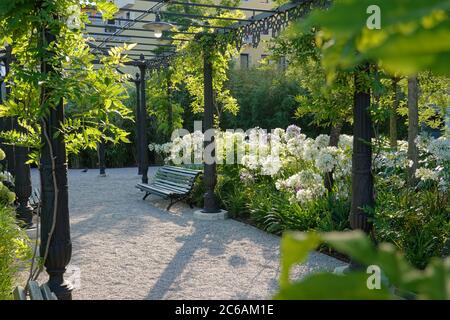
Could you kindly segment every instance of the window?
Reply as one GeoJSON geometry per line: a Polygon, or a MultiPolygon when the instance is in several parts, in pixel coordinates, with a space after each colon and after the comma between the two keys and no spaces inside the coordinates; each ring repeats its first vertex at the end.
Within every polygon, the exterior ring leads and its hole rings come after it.
{"type": "Polygon", "coordinates": [[[249,54],[240,54],[240,68],[243,69],[248,69],[249,67],[249,54]]]}
{"type": "Polygon", "coordinates": [[[105,27],[105,32],[108,33],[114,33],[116,30],[116,26],[115,28],[116,23],[114,19],[110,19],[112,20],[108,20],[107,23],[107,25],[109,26],[105,27]]]}

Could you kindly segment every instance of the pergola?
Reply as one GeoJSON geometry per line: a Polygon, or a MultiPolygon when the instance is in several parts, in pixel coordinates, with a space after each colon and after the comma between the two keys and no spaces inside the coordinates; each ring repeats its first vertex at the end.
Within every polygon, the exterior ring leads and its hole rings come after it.
{"type": "MultiPolygon", "coordinates": [[[[165,68],[169,66],[171,59],[179,53],[169,49],[171,44],[154,42],[155,39],[170,41],[196,41],[200,37],[211,36],[211,33],[179,31],[168,30],[162,39],[154,36],[152,30],[144,29],[142,24],[155,22],[147,19],[147,15],[154,14],[159,17],[173,16],[190,18],[194,18],[198,21],[197,25],[213,30],[212,34],[223,33],[232,33],[236,47],[240,48],[246,39],[251,39],[251,46],[257,47],[261,39],[261,35],[270,33],[274,37],[293,20],[297,19],[308,13],[314,0],[299,0],[281,6],[272,10],[253,8],[232,7],[228,6],[175,1],[147,1],[154,3],[146,10],[124,8],[119,10],[139,13],[138,17],[134,19],[117,18],[116,20],[127,22],[110,35],[93,31],[86,32],[86,36],[96,39],[91,45],[92,52],[97,55],[106,54],[108,47],[121,43],[139,43],[126,54],[133,60],[127,64],[136,67],[139,71],[133,81],[136,85],[137,98],[136,113],[136,129],[137,135],[139,172],[142,176],[142,183],[148,183],[148,167],[149,163],[147,149],[147,127],[146,94],[145,79],[148,70],[165,68]],[[253,13],[250,18],[239,18],[181,13],[162,10],[165,4],[171,4],[212,8],[219,10],[239,10],[253,13]],[[207,19],[225,20],[233,22],[227,26],[218,26],[205,23],[207,19]],[[140,48],[144,45],[166,48],[166,51],[158,55],[152,54],[154,50],[140,48]],[[188,39],[172,38],[179,33],[193,35],[188,39]],[[148,34],[130,34],[129,31],[142,31],[148,34]],[[129,37],[133,40],[119,41],[122,37],[129,37]]],[[[213,128],[213,105],[212,66],[208,59],[209,50],[204,50],[204,108],[203,131],[213,128]]],[[[214,189],[216,182],[216,165],[204,164],[204,180],[207,190],[205,198],[203,211],[213,213],[219,210],[214,194],[214,189]]],[[[90,24],[86,26],[93,28],[104,28],[106,24],[90,24]]],[[[100,162],[104,160],[104,148],[100,147],[99,158],[100,162]]],[[[188,24],[177,23],[177,27],[188,27],[188,24]]],[[[104,164],[100,164],[100,168],[104,168],[104,164]]]]}
{"type": "MultiPolygon", "coordinates": [[[[126,64],[138,68],[134,80],[137,94],[136,115],[139,172],[142,176],[142,183],[148,183],[148,165],[149,167],[147,132],[146,87],[145,83],[147,71],[167,67],[178,53],[172,50],[174,44],[155,42],[155,38],[170,41],[195,41],[202,37],[220,33],[232,33],[235,44],[239,49],[248,38],[254,47],[258,46],[262,34],[270,33],[275,36],[292,21],[302,17],[308,13],[314,0],[296,0],[272,10],[232,7],[210,4],[203,4],[178,1],[158,1],[144,0],[150,3],[147,10],[124,8],[119,10],[138,13],[137,18],[115,18],[125,23],[110,34],[95,31],[96,28],[105,28],[105,24],[92,23],[87,25],[91,31],[86,32],[86,37],[94,39],[90,44],[91,52],[98,56],[106,54],[109,47],[125,42],[139,44],[127,53],[132,60],[126,64]],[[176,16],[196,19],[198,25],[209,29],[213,29],[213,33],[197,33],[182,31],[165,31],[163,38],[154,37],[150,31],[142,27],[144,23],[156,22],[147,18],[151,13],[161,17],[176,16]],[[205,16],[167,11],[162,9],[168,4],[214,8],[220,10],[239,10],[253,13],[249,18],[242,19],[216,16],[205,16]],[[205,20],[212,19],[232,20],[232,24],[225,27],[205,24],[205,20]],[[172,38],[177,33],[192,34],[190,40],[172,38]],[[153,54],[153,48],[166,48],[165,53],[158,55],[153,54]],[[143,31],[146,35],[130,35],[129,31],[143,31]],[[128,37],[134,40],[123,41],[123,37],[128,37]]],[[[352,207],[350,217],[352,227],[368,230],[367,219],[361,208],[373,203],[373,185],[371,173],[371,146],[364,142],[371,139],[371,121],[367,111],[370,104],[370,93],[361,89],[355,78],[354,121],[354,138],[352,190],[352,207]]],[[[54,173],[57,177],[59,206],[54,231],[45,265],[50,278],[49,285],[60,299],[71,299],[71,289],[62,278],[71,256],[71,246],[69,222],[66,160],[64,142],[55,138],[52,142],[56,160],[56,169],[54,173]]],[[[26,148],[14,146],[6,146],[8,168],[14,173],[16,181],[16,192],[19,205],[17,211],[20,219],[31,225],[31,209],[28,202],[31,192],[30,167],[24,163],[27,156],[26,148]]],[[[204,92],[204,105],[203,130],[212,129],[214,113],[213,102],[213,67],[208,58],[208,50],[204,49],[203,56],[204,92]]],[[[41,180],[42,205],[41,220],[41,249],[47,244],[49,231],[53,222],[53,212],[50,204],[55,195],[55,189],[50,185],[44,185],[41,180]]],[[[220,210],[216,201],[214,190],[216,183],[216,164],[204,164],[204,173],[203,177],[206,188],[203,212],[214,213],[220,210]]],[[[49,134],[53,133],[59,122],[64,119],[62,102],[49,118],[48,129],[49,134]]],[[[52,173],[48,147],[43,148],[41,164],[41,176],[51,177],[52,173]]],[[[0,58],[4,65],[6,74],[12,59],[11,48],[7,47],[0,58]]],[[[1,119],[2,130],[19,129],[16,119],[1,119]]],[[[104,174],[104,144],[99,144],[99,153],[100,171],[104,174]]],[[[173,23],[183,29],[187,24],[173,23]]],[[[361,68],[360,74],[368,70],[361,68]]]]}

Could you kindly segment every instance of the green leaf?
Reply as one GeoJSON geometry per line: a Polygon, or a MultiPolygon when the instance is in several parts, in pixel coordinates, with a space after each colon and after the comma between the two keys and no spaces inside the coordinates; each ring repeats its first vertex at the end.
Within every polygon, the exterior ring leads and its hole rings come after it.
{"type": "Polygon", "coordinates": [[[308,255],[311,250],[315,249],[319,245],[320,239],[318,234],[314,233],[287,232],[283,234],[280,246],[281,254],[281,263],[280,286],[281,287],[288,285],[289,281],[289,277],[290,271],[293,265],[299,263],[304,262],[308,255]]]}
{"type": "Polygon", "coordinates": [[[353,273],[345,275],[340,275],[328,273],[314,274],[305,278],[301,281],[285,286],[275,295],[274,299],[295,300],[370,300],[390,299],[389,288],[383,286],[379,289],[368,289],[367,284],[368,274],[364,273],[353,273]]]}

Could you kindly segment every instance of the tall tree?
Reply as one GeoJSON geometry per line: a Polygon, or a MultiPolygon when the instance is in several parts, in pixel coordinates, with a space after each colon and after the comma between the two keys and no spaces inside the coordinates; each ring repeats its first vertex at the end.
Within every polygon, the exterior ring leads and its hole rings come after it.
{"type": "Polygon", "coordinates": [[[418,104],[418,81],[416,76],[410,76],[408,79],[408,150],[407,154],[410,162],[410,166],[408,168],[408,186],[414,186],[415,180],[415,172],[417,168],[418,164],[418,151],[416,143],[416,139],[418,135],[418,125],[419,121],[418,104]]]}

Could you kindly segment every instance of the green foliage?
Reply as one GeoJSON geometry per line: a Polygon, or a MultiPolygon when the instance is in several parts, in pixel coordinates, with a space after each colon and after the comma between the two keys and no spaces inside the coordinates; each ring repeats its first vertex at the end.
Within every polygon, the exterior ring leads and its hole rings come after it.
{"type": "Polygon", "coordinates": [[[229,113],[223,115],[221,123],[221,128],[241,128],[245,129],[258,126],[267,130],[279,127],[283,128],[293,123],[305,123],[302,127],[306,127],[307,120],[298,120],[294,119],[295,112],[297,105],[295,97],[304,92],[296,80],[289,77],[283,72],[269,65],[259,68],[243,69],[245,70],[233,69],[229,71],[229,79],[226,85],[230,90],[232,96],[235,97],[239,106],[239,113],[233,115],[229,113]]]}
{"type": "Polygon", "coordinates": [[[449,257],[445,260],[433,259],[424,271],[415,269],[405,261],[404,257],[390,244],[383,243],[376,248],[366,235],[359,231],[352,232],[310,233],[288,232],[283,235],[281,246],[281,264],[280,289],[274,298],[279,299],[395,299],[411,293],[415,294],[418,299],[440,299],[445,300],[450,298],[450,264],[449,257]],[[348,256],[363,266],[375,265],[379,267],[388,280],[388,283],[382,281],[380,289],[374,290],[368,289],[367,284],[369,274],[359,271],[353,271],[343,275],[320,273],[312,274],[300,280],[290,282],[290,273],[294,266],[305,261],[308,256],[308,252],[317,248],[322,243],[348,256]],[[396,288],[396,295],[392,295],[392,287],[396,288]]]}
{"type": "MultiPolygon", "coordinates": [[[[31,256],[31,248],[27,237],[25,231],[20,228],[16,223],[15,212],[13,208],[9,205],[5,205],[2,200],[0,207],[0,300],[5,300],[12,299],[12,291],[16,283],[16,279],[18,271],[26,266],[31,256]]],[[[3,187],[0,191],[3,200],[4,189],[3,191],[3,187]]]]}
{"type": "Polygon", "coordinates": [[[170,139],[173,130],[176,129],[182,128],[183,121],[182,117],[184,110],[182,106],[174,99],[172,99],[172,91],[176,89],[171,84],[171,72],[169,68],[163,71],[153,71],[146,83],[147,89],[147,107],[149,116],[154,117],[157,123],[157,134],[166,137],[170,139]],[[169,111],[172,115],[173,118],[169,119],[169,111]],[[172,122],[170,125],[170,119],[172,122]]]}
{"type": "Polygon", "coordinates": [[[449,75],[448,63],[450,56],[450,22],[448,18],[450,7],[450,0],[406,0],[402,1],[380,0],[376,1],[368,0],[340,0],[333,1],[331,7],[326,10],[316,10],[306,19],[298,23],[293,27],[292,32],[297,33],[309,32],[313,27],[321,27],[316,36],[316,40],[323,53],[323,64],[329,75],[333,76],[336,70],[353,68],[364,61],[374,61],[393,74],[411,75],[426,70],[442,75],[449,75]],[[369,16],[366,9],[371,5],[377,5],[381,10],[381,29],[368,30],[366,23],[369,16]]]}
{"type": "Polygon", "coordinates": [[[306,32],[300,33],[289,31],[280,37],[272,41],[272,47],[275,57],[285,56],[290,62],[286,71],[286,77],[290,78],[298,82],[300,86],[304,89],[304,92],[296,96],[298,107],[296,111],[296,117],[300,118],[306,115],[312,116],[312,124],[323,126],[333,126],[347,122],[351,122],[352,117],[353,95],[353,76],[351,72],[339,72],[336,77],[334,83],[327,83],[326,73],[321,64],[322,59],[320,50],[315,41],[315,36],[313,32],[306,32]]]}
{"type": "MultiPolygon", "coordinates": [[[[8,5],[0,6],[0,42],[12,47],[13,62],[6,80],[11,91],[7,98],[0,107],[0,117],[16,116],[19,120],[20,132],[3,133],[2,137],[13,143],[34,148],[31,159],[36,161],[40,147],[40,129],[43,121],[50,111],[62,102],[67,105],[65,112],[68,117],[65,123],[61,124],[61,133],[64,133],[68,152],[77,152],[82,148],[94,148],[101,139],[115,143],[128,141],[126,132],[112,122],[113,117],[129,118],[130,110],[123,105],[122,100],[127,97],[123,84],[128,77],[118,73],[116,68],[128,60],[123,53],[133,47],[125,45],[120,48],[110,48],[108,56],[100,57],[101,67],[94,67],[93,61],[96,57],[90,53],[89,40],[83,36],[81,31],[88,20],[86,15],[80,12],[79,2],[75,0],[47,0],[42,2],[22,1],[10,1],[8,5]],[[55,39],[44,37],[44,30],[48,30],[54,35],[55,39]],[[42,61],[46,61],[49,70],[41,70],[42,61]]],[[[105,0],[101,0],[96,2],[105,20],[117,10],[115,5],[105,0]]]]}
{"type": "MultiPolygon", "coordinates": [[[[173,71],[171,79],[174,86],[184,86],[192,97],[191,108],[194,113],[199,113],[203,112],[204,103],[203,98],[203,65],[205,57],[212,63],[213,75],[213,85],[216,121],[219,122],[224,111],[228,112],[235,115],[239,109],[236,99],[232,97],[230,91],[224,85],[228,78],[227,73],[231,59],[237,52],[233,35],[229,33],[213,33],[215,29],[198,26],[198,22],[188,19],[188,25],[186,32],[200,33],[194,41],[174,41],[178,53],[172,63],[173,71]]],[[[183,6],[169,6],[170,10],[194,11],[198,14],[222,17],[244,18],[244,14],[240,11],[228,10],[218,10],[211,8],[202,8],[202,7],[187,9],[183,6]]],[[[211,25],[220,26],[226,26],[234,22],[230,20],[209,19],[207,23],[211,25]]],[[[173,37],[176,39],[190,39],[193,34],[178,34],[173,37]]],[[[229,5],[232,1],[220,1],[229,5]]],[[[197,1],[201,3],[204,1],[197,1]]]]}
{"type": "Polygon", "coordinates": [[[438,257],[443,256],[450,237],[450,208],[448,195],[444,195],[436,190],[431,190],[415,191],[407,189],[393,190],[391,186],[377,187],[377,199],[373,219],[375,227],[377,239],[395,244],[405,255],[406,259],[415,266],[422,269],[426,267],[432,257],[438,257]]]}

